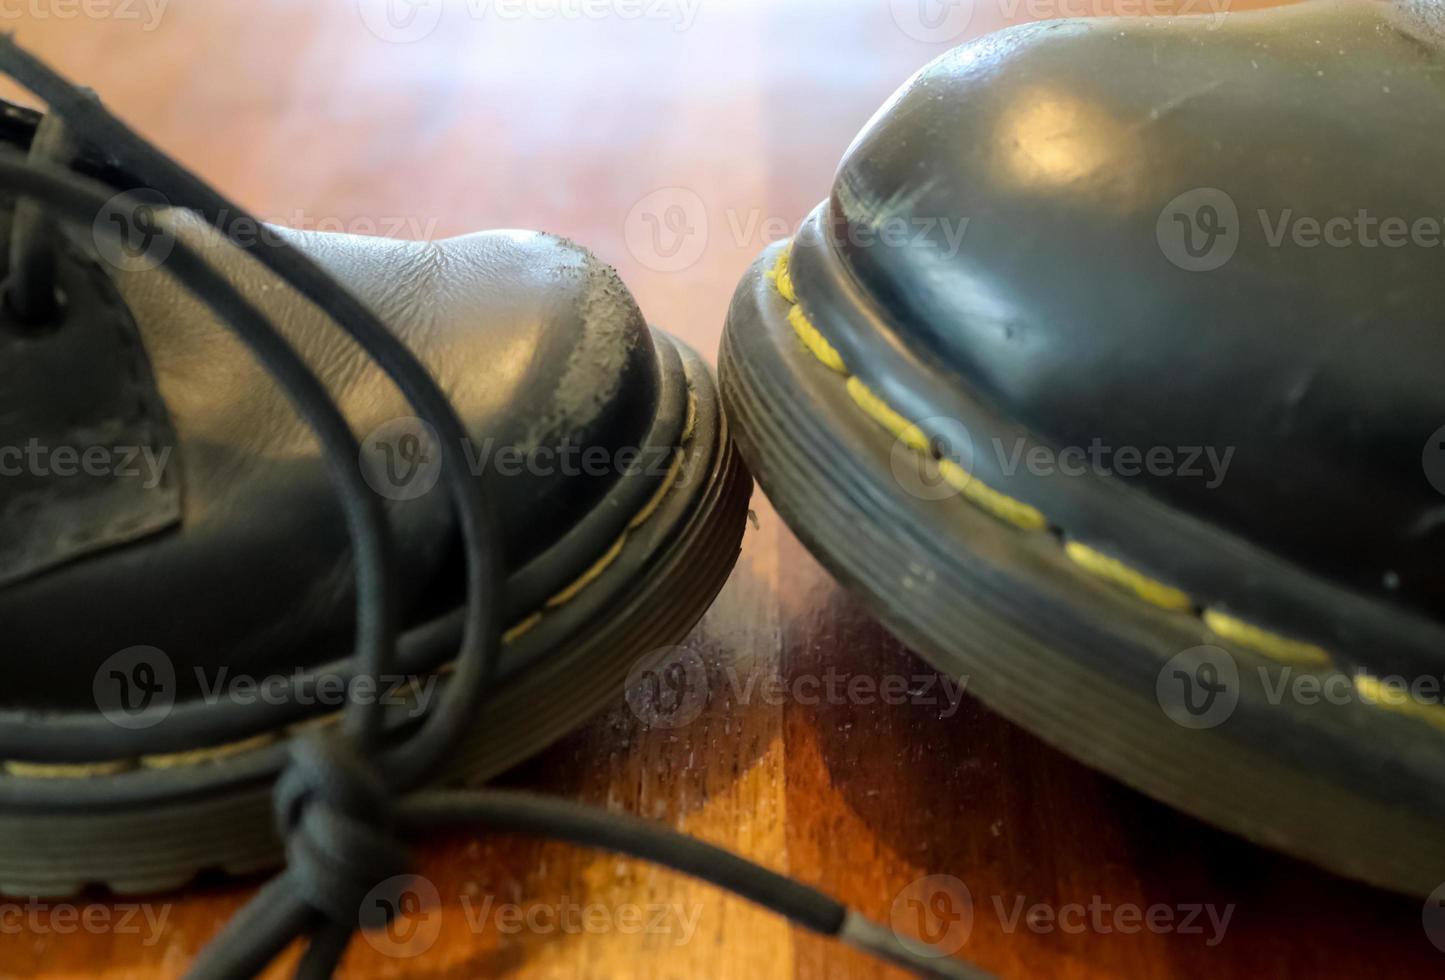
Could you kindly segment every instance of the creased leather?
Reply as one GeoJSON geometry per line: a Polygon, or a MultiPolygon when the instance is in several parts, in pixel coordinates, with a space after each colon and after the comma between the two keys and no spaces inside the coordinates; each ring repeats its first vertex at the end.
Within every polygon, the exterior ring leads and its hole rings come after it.
{"type": "MultiPolygon", "coordinates": [[[[147,644],[163,650],[175,666],[181,698],[197,694],[196,669],[256,674],[324,663],[347,651],[354,612],[348,537],[315,443],[269,377],[195,299],[178,287],[162,267],[116,275],[136,318],[179,439],[186,497],[180,526],[167,535],[78,562],[0,592],[0,612],[9,648],[33,652],[12,662],[5,701],[36,707],[94,707],[90,688],[95,669],[120,647],[147,644]]],[[[285,231],[281,232],[372,305],[426,364],[455,405],[479,450],[581,444],[607,452],[641,444],[658,400],[658,368],[650,332],[616,273],[570,242],[534,233],[491,232],[431,243],[285,231]]],[[[394,387],[343,334],[255,262],[187,214],[165,212],[181,237],[204,245],[208,256],[272,318],[331,390],[361,438],[388,421],[413,415],[394,387]]],[[[617,482],[615,473],[573,475],[560,466],[505,475],[488,465],[478,468],[501,512],[507,562],[517,566],[555,542],[617,482]]],[[[456,535],[444,492],[440,489],[390,505],[399,548],[403,613],[407,621],[457,603],[462,583],[452,575],[456,535]]],[[[597,557],[578,554],[577,574],[597,557]]]]}

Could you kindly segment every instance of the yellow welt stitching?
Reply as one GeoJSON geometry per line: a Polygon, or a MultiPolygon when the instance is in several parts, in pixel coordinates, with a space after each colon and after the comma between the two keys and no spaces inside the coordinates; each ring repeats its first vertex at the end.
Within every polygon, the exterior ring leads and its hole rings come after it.
{"type": "Polygon", "coordinates": [[[505,632],[503,636],[503,644],[510,644],[536,627],[543,620],[542,612],[536,612],[521,621],[505,632]]]}
{"type": "Polygon", "coordinates": [[[938,462],[940,471],[946,481],[966,498],[992,515],[1020,529],[1033,532],[1048,529],[1048,520],[1040,510],[1028,504],[999,492],[983,483],[954,461],[945,459],[938,462]]]}
{"type": "Polygon", "coordinates": [[[1354,677],[1354,686],[1363,700],[1379,708],[1421,721],[1445,732],[1445,706],[1419,700],[1407,690],[1361,672],[1354,677]]]}
{"type": "Polygon", "coordinates": [[[788,302],[796,305],[798,301],[790,273],[791,246],[782,250],[773,270],[768,273],[768,277],[774,284],[780,294],[788,302]]]}
{"type": "Polygon", "coordinates": [[[672,490],[679,479],[686,458],[681,450],[674,452],[674,457],[668,471],[653,498],[634,517],[628,524],[629,530],[636,529],[649,520],[672,490]]]}
{"type": "Polygon", "coordinates": [[[931,455],[928,438],[921,430],[881,399],[856,376],[847,378],[846,387],[849,394],[860,409],[914,451],[926,455],[931,455]]]}
{"type": "MultiPolygon", "coordinates": [[[[631,533],[653,516],[676,484],[685,462],[685,449],[679,448],[659,490],[629,523],[617,540],[599,560],[570,585],[547,601],[544,611],[538,611],[516,624],[503,635],[502,642],[509,645],[542,623],[545,610],[553,610],[573,599],[600,576],[620,555],[631,533]]],[[[103,762],[70,764],[44,764],[15,761],[0,761],[0,769],[8,775],[26,778],[86,778],[113,775],[134,769],[137,764],[135,760],[116,760],[103,762]]],[[[277,733],[272,732],[213,747],[166,755],[143,756],[138,764],[150,769],[177,768],[226,758],[263,747],[280,738],[277,733]]],[[[697,416],[697,406],[694,391],[689,386],[686,422],[681,442],[685,448],[693,439],[697,416]]],[[[286,726],[286,733],[296,733],[313,727],[320,728],[337,723],[342,716],[338,713],[286,726]]],[[[447,664],[437,669],[438,674],[448,674],[453,665],[447,664]]]]}
{"type": "Polygon", "coordinates": [[[698,409],[696,400],[690,389],[688,395],[686,422],[680,441],[681,446],[689,445],[692,441],[696,429],[698,409]]]}
{"type": "Polygon", "coordinates": [[[801,306],[793,305],[788,312],[788,320],[799,339],[820,362],[834,371],[843,374],[847,374],[847,368],[841,356],[822,335],[803,312],[801,306]]]}
{"type": "Polygon", "coordinates": [[[1157,607],[1173,611],[1191,611],[1194,605],[1189,596],[1182,591],[1150,577],[1118,560],[1093,549],[1076,541],[1068,541],[1064,547],[1069,558],[1082,568],[1095,576],[1118,586],[1157,607]]]}
{"type": "Polygon", "coordinates": [[[1206,609],[1203,614],[1204,623],[1215,634],[1238,645],[1252,650],[1278,662],[1301,667],[1327,667],[1333,662],[1330,653],[1318,645],[1284,636],[1243,621],[1215,609],[1206,609]]]}
{"type": "MultiPolygon", "coordinates": [[[[685,451],[677,449],[673,461],[658,490],[653,497],[634,517],[614,544],[598,561],[577,579],[546,602],[545,609],[555,609],[568,602],[594,581],[617,559],[632,532],[652,517],[676,484],[685,461],[685,451]]],[[[511,643],[541,623],[543,617],[542,612],[537,612],[516,625],[503,636],[503,643],[511,643]]],[[[687,417],[682,441],[685,446],[691,442],[696,421],[697,407],[693,393],[689,390],[687,417]]]]}
{"type": "Polygon", "coordinates": [[[139,761],[142,768],[153,769],[168,769],[192,766],[225,759],[270,745],[279,740],[279,733],[269,732],[254,737],[217,746],[177,753],[142,756],[139,761]]]}
{"type": "MultiPolygon", "coordinates": [[[[1047,518],[1037,508],[997,491],[974,478],[961,467],[949,460],[941,460],[939,464],[944,477],[967,499],[994,516],[1024,530],[1041,530],[1048,526],[1047,518]]],[[[790,249],[781,252],[774,268],[768,275],[783,298],[792,304],[787,317],[805,347],[820,361],[836,372],[848,375],[845,362],[800,309],[790,271],[790,249]]],[[[915,451],[933,458],[926,434],[889,405],[855,376],[848,376],[847,391],[860,409],[915,451]]]]}
{"type": "Polygon", "coordinates": [[[31,763],[19,761],[7,761],[2,765],[7,775],[23,778],[68,779],[89,778],[114,775],[128,771],[134,767],[130,760],[118,760],[107,762],[70,764],[53,764],[31,763]]]}
{"type": "Polygon", "coordinates": [[[597,579],[616,559],[621,552],[626,540],[625,536],[619,538],[603,556],[577,580],[547,601],[546,605],[547,609],[554,609],[572,600],[587,586],[597,579]]]}
{"type": "Polygon", "coordinates": [[[795,333],[807,349],[824,365],[841,374],[847,374],[847,368],[841,356],[814,325],[803,311],[797,298],[790,270],[791,246],[781,251],[773,270],[767,274],[778,292],[790,305],[787,318],[795,333]]]}
{"type": "MultiPolygon", "coordinates": [[[[806,348],[824,365],[847,377],[847,392],[862,411],[917,452],[932,456],[926,437],[916,425],[910,422],[849,372],[842,358],[802,310],[791,273],[791,246],[781,251],[773,268],[766,275],[789,306],[788,320],[806,348]]],[[[1117,559],[1104,555],[1077,542],[1066,542],[1066,554],[1083,569],[1122,588],[1148,603],[1167,610],[1194,612],[1196,604],[1185,592],[1152,578],[1117,559]]],[[[1303,666],[1324,666],[1333,662],[1329,652],[1315,645],[1276,634],[1210,609],[1204,612],[1204,623],[1221,637],[1276,660],[1303,666]]],[[[937,461],[941,473],[966,499],[997,518],[1028,532],[1047,529],[1048,519],[1039,509],[987,486],[954,461],[945,459],[937,461]]]]}

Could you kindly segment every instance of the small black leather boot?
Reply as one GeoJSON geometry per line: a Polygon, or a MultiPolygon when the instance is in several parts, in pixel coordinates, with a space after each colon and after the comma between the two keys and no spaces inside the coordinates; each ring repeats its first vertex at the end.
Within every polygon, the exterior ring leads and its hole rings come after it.
{"type": "Polygon", "coordinates": [[[511,765],[578,725],[616,693],[641,654],[681,639],[711,602],[737,557],[750,481],[731,448],[708,367],[681,343],[648,327],[618,276],[579,246],[540,234],[486,233],[432,243],[285,231],[222,214],[233,240],[194,211],[163,202],[194,203],[190,191],[105,145],[104,134],[6,106],[3,138],[11,155],[136,191],[137,211],[115,198],[79,228],[31,201],[6,206],[9,258],[0,352],[0,620],[8,653],[0,714],[0,890],[55,895],[97,881],[130,891],[179,884],[204,867],[246,870],[278,859],[266,793],[296,733],[335,726],[350,695],[383,701],[389,727],[416,727],[439,705],[467,625],[467,594],[496,589],[502,643],[486,720],[449,749],[440,773],[481,779],[511,765]],[[343,462],[392,529],[385,609],[368,597],[363,617],[384,616],[400,657],[373,693],[347,661],[371,640],[357,627],[358,573],[366,560],[349,541],[355,515],[335,493],[331,459],[306,418],[327,397],[359,446],[343,462]],[[389,331],[371,352],[263,260],[283,252],[300,256],[331,293],[354,295],[389,331]],[[225,329],[226,309],[177,263],[184,246],[280,335],[258,347],[225,329]],[[470,568],[451,480],[458,466],[483,495],[497,530],[485,568],[470,568]],[[430,398],[449,407],[460,436],[410,401],[404,385],[431,378],[430,398]],[[323,381],[294,399],[285,382],[302,366],[323,381]]]}
{"type": "Polygon", "coordinates": [[[1439,181],[1445,134],[1445,6],[1323,2],[1220,17],[1069,20],[1018,26],[969,43],[923,69],[876,116],[846,155],[831,194],[791,241],[767,250],[736,293],[721,356],[724,401],[750,467],[780,512],[823,562],[907,642],[1010,718],[1131,785],[1229,829],[1371,883],[1426,894],[1445,878],[1445,654],[1445,199],[1439,181]]]}

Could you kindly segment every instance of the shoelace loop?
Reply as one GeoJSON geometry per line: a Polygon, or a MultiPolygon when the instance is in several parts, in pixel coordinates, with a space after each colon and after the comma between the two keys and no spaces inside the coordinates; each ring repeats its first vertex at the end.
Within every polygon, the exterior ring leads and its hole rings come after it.
{"type": "Polygon", "coordinates": [[[389,923],[369,913],[393,914],[399,903],[375,892],[391,883],[398,890],[410,866],[409,851],[399,838],[393,795],[378,773],[366,762],[350,739],[337,732],[313,732],[293,742],[289,763],[278,780],[273,798],[277,831],[284,843],[292,882],[307,905],[338,926],[375,928],[389,923]]]}

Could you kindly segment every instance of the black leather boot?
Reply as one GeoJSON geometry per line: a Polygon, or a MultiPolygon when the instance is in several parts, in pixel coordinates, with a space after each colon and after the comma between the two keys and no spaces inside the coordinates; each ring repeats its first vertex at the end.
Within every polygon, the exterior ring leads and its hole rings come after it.
{"type": "Polygon", "coordinates": [[[758,481],[799,535],[900,636],[1007,716],[1125,782],[1238,833],[1381,886],[1428,894],[1445,876],[1445,325],[1445,202],[1438,175],[1445,148],[1445,7],[1319,3],[1229,16],[1058,21],[1012,28],[967,44],[926,67],[880,112],[847,153],[830,196],[791,242],[767,250],[736,293],[721,356],[724,402],[758,481]]]}
{"type": "MultiPolygon", "coordinates": [[[[79,228],[30,202],[6,209],[10,268],[0,350],[0,616],[8,653],[0,723],[0,890],[55,895],[97,881],[128,891],[180,884],[201,868],[251,869],[279,858],[266,794],[296,732],[334,727],[349,696],[371,696],[350,657],[370,640],[355,618],[384,616],[400,655],[377,691],[390,729],[418,726],[438,707],[467,625],[468,594],[496,592],[500,606],[489,614],[504,632],[486,719],[447,751],[436,776],[484,778],[543,748],[614,696],[642,653],[680,640],[709,605],[738,555],[750,482],[732,450],[708,368],[691,350],[647,325],[617,275],[577,245],[540,234],[488,233],[432,243],[283,231],[222,214],[233,240],[190,209],[160,207],[149,190],[135,214],[117,199],[79,228]],[[325,439],[308,428],[309,396],[328,397],[360,447],[342,461],[390,527],[387,609],[376,605],[350,539],[356,512],[336,496],[325,439]],[[332,292],[353,294],[388,330],[373,354],[263,260],[280,253],[299,255],[332,292]],[[258,347],[225,329],[227,309],[176,264],[186,247],[280,335],[258,347]],[[483,496],[498,532],[483,567],[469,567],[448,449],[483,496]],[[429,396],[452,411],[461,438],[404,395],[407,378],[435,381],[429,396]],[[285,383],[302,366],[325,383],[296,396],[285,383]]],[[[74,169],[118,187],[161,187],[183,205],[195,198],[122,149],[111,158],[101,132],[6,106],[4,144],[52,172],[74,169]]]]}

